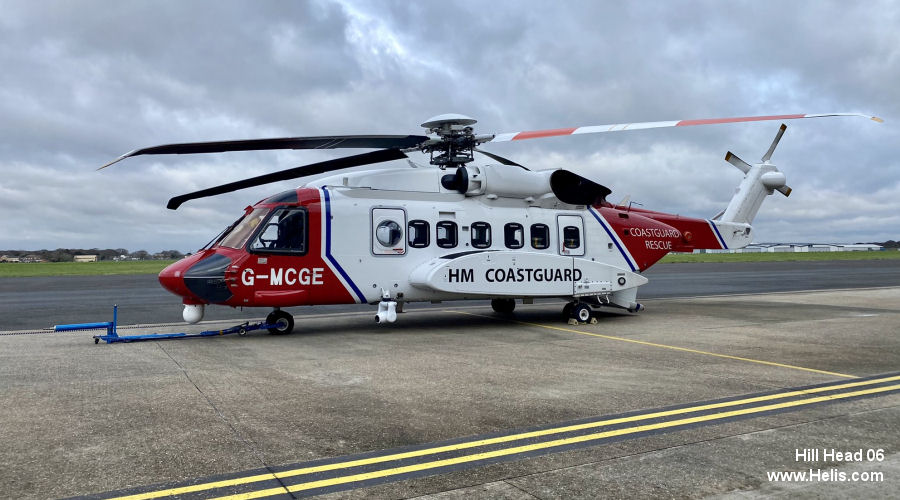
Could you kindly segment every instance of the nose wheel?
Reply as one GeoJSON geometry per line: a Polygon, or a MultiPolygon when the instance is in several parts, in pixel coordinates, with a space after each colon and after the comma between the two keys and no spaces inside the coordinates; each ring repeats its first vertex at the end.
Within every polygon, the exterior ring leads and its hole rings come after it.
{"type": "Polygon", "coordinates": [[[268,328],[270,334],[277,335],[282,335],[291,333],[294,327],[294,320],[292,315],[282,310],[276,309],[266,317],[266,323],[275,326],[268,328]]]}

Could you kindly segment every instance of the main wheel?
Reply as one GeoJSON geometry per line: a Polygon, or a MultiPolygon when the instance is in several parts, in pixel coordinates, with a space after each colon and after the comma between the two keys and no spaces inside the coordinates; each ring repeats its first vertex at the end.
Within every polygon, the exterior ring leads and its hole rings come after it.
{"type": "Polygon", "coordinates": [[[516,304],[514,299],[492,299],[491,304],[492,307],[495,312],[503,314],[508,314],[512,313],[515,308],[516,304]]]}
{"type": "Polygon", "coordinates": [[[267,316],[265,323],[276,326],[268,328],[270,334],[277,335],[282,335],[291,333],[294,326],[294,321],[292,315],[281,310],[275,310],[267,316]]]}
{"type": "Polygon", "coordinates": [[[564,321],[574,317],[572,313],[574,305],[574,303],[573,302],[569,302],[564,305],[562,312],[563,319],[564,321]]]}
{"type": "Polygon", "coordinates": [[[579,303],[574,305],[572,311],[572,318],[573,318],[580,322],[587,322],[590,320],[592,312],[591,307],[587,304],[583,303],[579,303]]]}

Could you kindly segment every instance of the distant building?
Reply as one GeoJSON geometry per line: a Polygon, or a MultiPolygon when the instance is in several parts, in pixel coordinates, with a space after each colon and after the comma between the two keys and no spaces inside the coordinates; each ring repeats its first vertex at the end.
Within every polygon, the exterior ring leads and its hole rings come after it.
{"type": "Polygon", "coordinates": [[[74,258],[74,262],[97,262],[98,260],[98,255],[75,255],[74,258]]]}
{"type": "Polygon", "coordinates": [[[883,246],[874,244],[849,244],[847,245],[842,245],[843,251],[881,251],[886,249],[883,246]]]}
{"type": "Polygon", "coordinates": [[[826,252],[841,251],[841,247],[839,245],[825,244],[812,244],[807,247],[807,252],[826,252]]]}
{"type": "Polygon", "coordinates": [[[17,263],[31,263],[42,262],[46,261],[39,256],[34,254],[31,254],[20,257],[13,257],[8,255],[4,255],[0,256],[0,262],[17,263]]]}

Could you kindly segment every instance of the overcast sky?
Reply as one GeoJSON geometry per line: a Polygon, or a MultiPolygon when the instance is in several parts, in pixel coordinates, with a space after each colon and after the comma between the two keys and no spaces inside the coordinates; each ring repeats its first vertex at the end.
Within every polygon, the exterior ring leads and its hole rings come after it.
{"type": "MultiPolygon", "coordinates": [[[[134,148],[177,142],[332,134],[421,134],[419,124],[433,115],[455,111],[478,119],[478,134],[599,124],[767,114],[858,112],[884,117],[884,125],[862,118],[827,118],[792,121],[773,159],[795,190],[791,197],[770,196],[755,222],[756,241],[852,242],[900,239],[900,3],[818,1],[602,2],[272,1],[0,1],[0,249],[107,248],[195,251],[259,198],[298,185],[297,180],[186,203],[178,212],[164,208],[169,197],[230,181],[361,151],[291,151],[132,158],[100,172],[95,168],[134,148]]],[[[777,121],[554,138],[488,145],[484,148],[535,169],[568,167],[612,188],[612,202],[627,196],[648,208],[709,218],[725,207],[742,174],[723,160],[728,149],[751,163],[762,157],[778,127],[777,121]]]]}

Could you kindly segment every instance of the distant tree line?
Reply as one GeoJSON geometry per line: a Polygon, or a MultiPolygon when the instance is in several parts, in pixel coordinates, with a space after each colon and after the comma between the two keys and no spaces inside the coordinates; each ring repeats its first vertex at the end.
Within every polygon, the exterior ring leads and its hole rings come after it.
{"type": "Polygon", "coordinates": [[[27,257],[50,262],[72,262],[76,255],[97,255],[99,261],[128,260],[176,260],[185,256],[177,250],[166,250],[152,254],[143,249],[133,252],[123,248],[113,249],[71,249],[59,248],[54,250],[0,250],[0,256],[23,258],[27,257]]]}
{"type": "MultiPolygon", "coordinates": [[[[39,260],[51,262],[73,262],[76,255],[97,255],[99,261],[128,260],[175,260],[183,258],[184,254],[176,250],[166,250],[152,254],[144,249],[133,252],[123,248],[113,249],[71,249],[59,248],[54,250],[0,250],[0,256],[30,260],[39,260]]],[[[900,248],[900,241],[890,240],[883,242],[872,242],[886,248],[895,249],[900,248]]]]}

